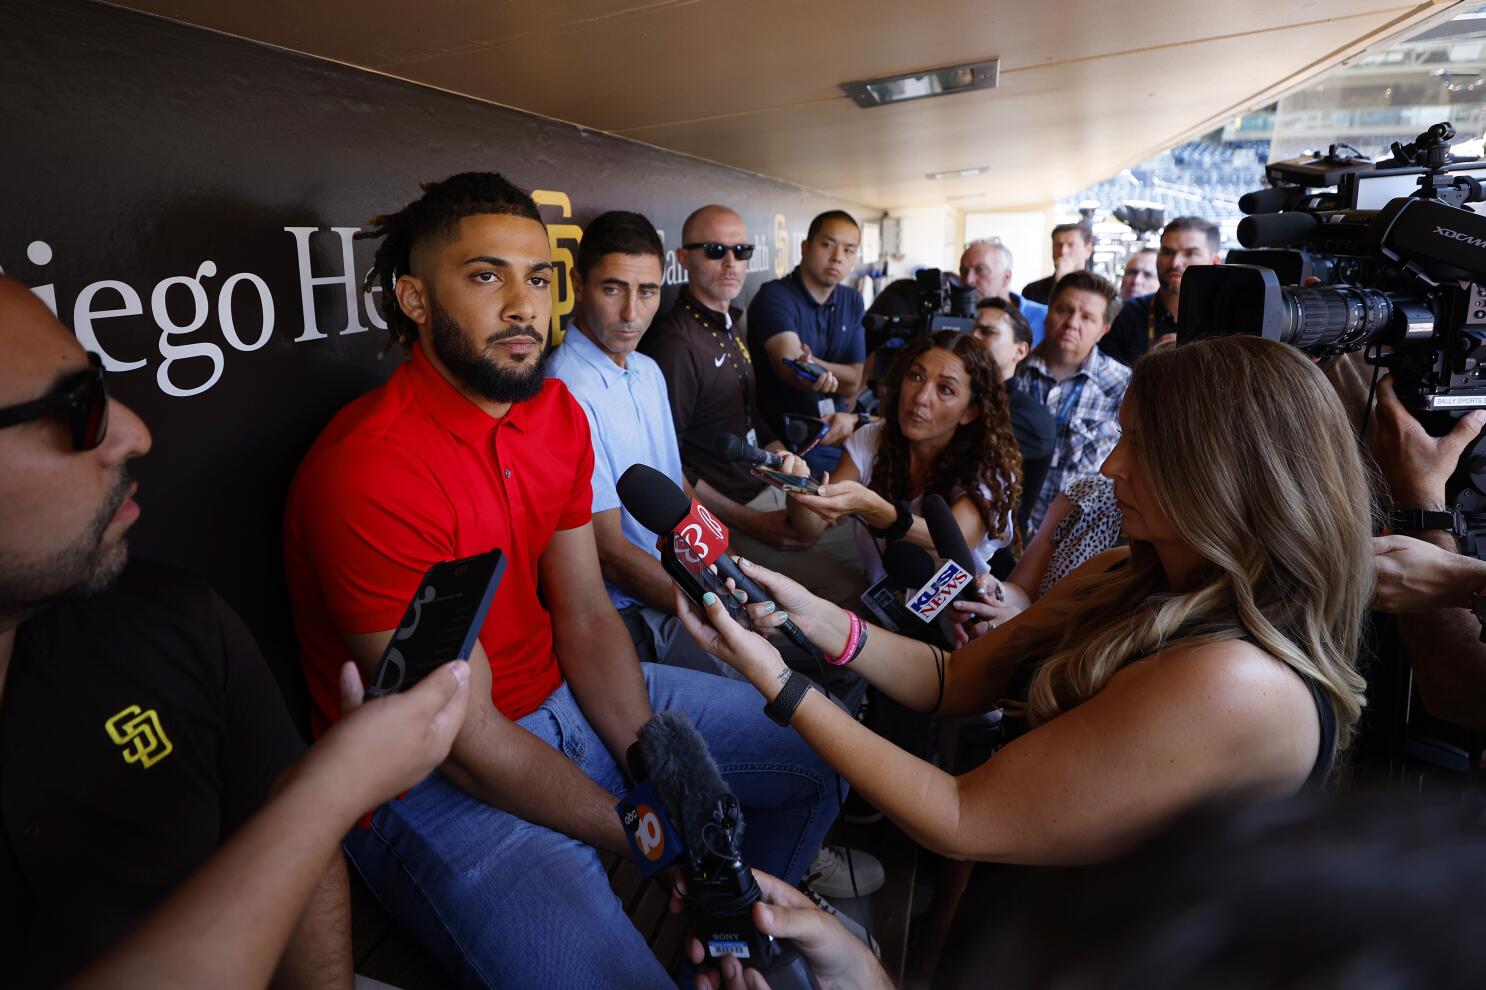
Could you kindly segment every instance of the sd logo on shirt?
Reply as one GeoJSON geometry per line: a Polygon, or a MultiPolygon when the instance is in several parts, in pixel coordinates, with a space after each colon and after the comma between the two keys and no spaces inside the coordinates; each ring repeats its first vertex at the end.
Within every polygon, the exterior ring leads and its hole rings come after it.
{"type": "Polygon", "coordinates": [[[138,705],[130,705],[105,722],[105,728],[111,740],[123,748],[124,762],[131,764],[137,763],[147,770],[173,752],[173,745],[166,735],[155,710],[141,710],[138,705]]]}

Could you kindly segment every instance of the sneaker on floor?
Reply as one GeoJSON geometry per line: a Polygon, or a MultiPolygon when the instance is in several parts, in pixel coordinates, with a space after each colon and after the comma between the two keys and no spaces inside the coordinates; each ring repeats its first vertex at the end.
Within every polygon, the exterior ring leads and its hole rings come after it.
{"type": "Polygon", "coordinates": [[[880,961],[881,951],[880,946],[876,939],[868,933],[866,928],[849,915],[835,907],[832,903],[812,889],[807,889],[803,891],[810,900],[824,911],[837,919],[848,932],[868,946],[880,961]]]}
{"type": "Polygon", "coordinates": [[[879,860],[867,853],[838,846],[823,845],[805,875],[803,883],[826,898],[843,898],[868,895],[880,889],[885,881],[885,871],[879,860]],[[850,854],[850,867],[846,860],[850,854]]]}

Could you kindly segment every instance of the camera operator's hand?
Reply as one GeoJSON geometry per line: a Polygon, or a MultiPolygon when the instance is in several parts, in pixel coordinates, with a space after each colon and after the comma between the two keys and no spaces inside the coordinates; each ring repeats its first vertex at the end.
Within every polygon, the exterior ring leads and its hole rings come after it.
{"type": "MultiPolygon", "coordinates": [[[[753,922],[761,933],[792,941],[823,990],[890,990],[892,983],[869,948],[801,892],[769,874],[754,869],[763,899],[752,906],[753,922]]],[[[724,958],[719,969],[709,967],[698,972],[696,987],[710,990],[769,990],[769,983],[755,970],[747,969],[733,957],[724,958]]],[[[673,914],[684,910],[685,879],[678,880],[670,905],[673,914]]],[[[688,957],[699,966],[704,962],[704,948],[698,940],[690,937],[687,944],[688,957]]]]}
{"type": "MultiPolygon", "coordinates": [[[[1320,362],[1318,366],[1333,387],[1341,401],[1349,422],[1355,426],[1361,422],[1367,402],[1374,370],[1373,366],[1367,363],[1364,351],[1359,350],[1343,354],[1320,362]]],[[[1375,421],[1369,416],[1366,439],[1370,443],[1376,428],[1375,421]]]]}
{"type": "MultiPolygon", "coordinates": [[[[834,395],[840,390],[839,381],[833,373],[827,370],[809,385],[811,390],[824,394],[834,395]]],[[[802,345],[802,350],[798,360],[803,363],[808,363],[814,360],[808,345],[802,345]]]]}
{"type": "Polygon", "coordinates": [[[1477,437],[1486,423],[1486,410],[1476,410],[1461,418],[1444,437],[1434,437],[1429,434],[1397,397],[1390,374],[1379,381],[1377,392],[1377,427],[1372,443],[1373,454],[1388,483],[1395,505],[1405,508],[1440,509],[1445,506],[1445,486],[1467,445],[1477,437]]]}
{"type": "Polygon", "coordinates": [[[1401,535],[1391,535],[1372,539],[1377,576],[1373,607],[1387,613],[1423,612],[1443,608],[1468,608],[1474,594],[1486,586],[1486,562],[1442,549],[1424,541],[1401,535]]]}

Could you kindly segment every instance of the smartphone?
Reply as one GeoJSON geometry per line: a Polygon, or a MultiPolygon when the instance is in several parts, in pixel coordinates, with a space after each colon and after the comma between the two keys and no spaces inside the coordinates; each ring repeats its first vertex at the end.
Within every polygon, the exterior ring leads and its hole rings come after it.
{"type": "Polygon", "coordinates": [[[376,668],[364,696],[371,698],[406,690],[450,659],[468,660],[508,562],[499,548],[476,556],[434,564],[424,576],[376,668]]]}
{"type": "Polygon", "coordinates": [[[790,366],[804,379],[810,382],[815,382],[826,373],[826,369],[816,363],[794,359],[785,359],[785,363],[790,366]]]}
{"type": "Polygon", "coordinates": [[[811,477],[802,477],[789,474],[765,467],[759,466],[754,468],[756,474],[772,486],[788,493],[817,494],[820,486],[819,482],[811,477]]]}
{"type": "Polygon", "coordinates": [[[744,605],[738,601],[712,567],[703,563],[700,555],[693,552],[690,544],[684,536],[676,533],[662,535],[659,545],[662,566],[686,596],[700,609],[705,609],[701,599],[708,592],[715,593],[723,603],[730,616],[745,628],[752,629],[751,619],[744,605]]]}
{"type": "Polygon", "coordinates": [[[798,456],[803,456],[816,447],[829,431],[831,425],[822,418],[795,413],[784,413],[782,418],[785,430],[784,440],[787,447],[798,456]]]}

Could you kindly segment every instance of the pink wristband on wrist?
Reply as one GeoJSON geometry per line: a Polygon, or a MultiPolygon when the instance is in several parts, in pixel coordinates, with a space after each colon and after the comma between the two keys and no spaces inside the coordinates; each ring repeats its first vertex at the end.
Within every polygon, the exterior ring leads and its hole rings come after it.
{"type": "Polygon", "coordinates": [[[849,622],[849,632],[847,641],[842,653],[835,657],[825,655],[826,661],[832,665],[841,666],[845,665],[855,658],[859,641],[862,633],[861,619],[853,612],[847,611],[849,622]]]}

